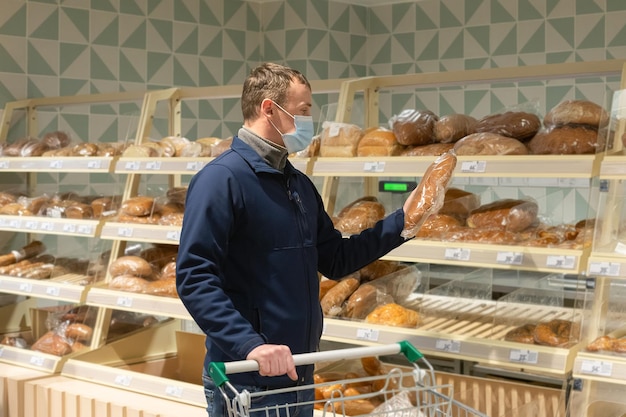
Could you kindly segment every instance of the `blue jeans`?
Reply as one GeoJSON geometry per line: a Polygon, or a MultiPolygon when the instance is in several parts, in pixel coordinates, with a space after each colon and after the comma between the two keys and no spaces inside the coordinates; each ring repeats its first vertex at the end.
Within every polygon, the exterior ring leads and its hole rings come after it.
{"type": "MultiPolygon", "coordinates": [[[[244,417],[311,417],[313,414],[314,389],[298,390],[289,391],[291,392],[253,397],[250,409],[262,409],[255,412],[251,412],[249,416],[240,416],[244,417]],[[272,408],[266,413],[264,408],[279,405],[284,405],[289,403],[290,407],[281,407],[277,410],[272,408]],[[298,405],[305,402],[311,402],[310,404],[298,405]]],[[[204,390],[207,402],[207,412],[209,417],[235,417],[228,415],[225,400],[221,391],[207,374],[205,369],[203,373],[203,380],[204,390]]],[[[234,385],[238,392],[242,392],[244,389],[251,393],[257,393],[268,389],[263,387],[234,385]]],[[[223,387],[229,398],[233,398],[233,394],[230,389],[223,387]]]]}

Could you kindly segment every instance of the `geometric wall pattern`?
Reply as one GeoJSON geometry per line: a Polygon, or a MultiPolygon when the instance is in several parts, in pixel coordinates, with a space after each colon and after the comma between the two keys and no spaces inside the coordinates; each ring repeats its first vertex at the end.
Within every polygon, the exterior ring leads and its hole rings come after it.
{"type": "MultiPolygon", "coordinates": [[[[275,1],[207,0],[2,0],[0,19],[0,109],[6,102],[31,97],[70,95],[168,88],[175,86],[200,86],[240,84],[250,68],[263,61],[286,63],[304,72],[311,79],[337,78],[530,65],[548,63],[626,58],[626,0],[420,0],[369,7],[328,0],[279,0],[275,1]]],[[[465,112],[478,116],[512,106],[533,105],[541,112],[565,97],[588,98],[605,104],[617,80],[574,80],[560,84],[510,85],[430,89],[426,91],[381,94],[381,123],[401,108],[412,106],[428,107],[436,113],[465,112]]],[[[93,106],[73,114],[50,112],[39,125],[41,130],[66,129],[89,141],[125,137],[137,106],[93,106]]],[[[237,99],[191,103],[183,107],[184,133],[191,138],[207,136],[229,137],[242,123],[237,99]]],[[[335,101],[335,95],[315,95],[314,117],[325,104],[335,101]]],[[[22,132],[24,120],[15,120],[14,138],[22,132]]],[[[152,135],[164,134],[166,127],[158,121],[152,135]]],[[[70,176],[56,180],[68,186],[75,180],[70,176]]],[[[98,179],[94,177],[92,186],[97,187],[98,179]]]]}

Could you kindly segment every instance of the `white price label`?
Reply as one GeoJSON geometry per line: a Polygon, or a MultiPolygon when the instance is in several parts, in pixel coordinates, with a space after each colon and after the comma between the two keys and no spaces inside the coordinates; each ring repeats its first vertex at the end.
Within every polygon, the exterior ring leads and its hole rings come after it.
{"type": "Polygon", "coordinates": [[[512,362],[521,363],[536,364],[538,359],[538,352],[534,351],[527,350],[521,349],[511,349],[509,356],[509,360],[512,362]]]}
{"type": "Polygon", "coordinates": [[[7,161],[0,161],[0,169],[9,169],[9,162],[7,161]]]}
{"type": "Polygon", "coordinates": [[[357,339],[361,340],[374,341],[378,341],[379,336],[379,332],[378,330],[370,329],[357,329],[357,333],[356,335],[357,339]]]}
{"type": "Polygon", "coordinates": [[[63,232],[72,233],[76,233],[77,226],[74,224],[68,223],[64,223],[62,228],[63,232]]]}
{"type": "Polygon", "coordinates": [[[33,288],[31,283],[19,283],[18,289],[23,292],[31,293],[33,288]]]}
{"type": "Polygon", "coordinates": [[[446,340],[440,339],[442,340],[437,340],[435,344],[436,349],[445,352],[460,353],[461,343],[460,341],[450,340],[446,340]]]}
{"type": "Polygon", "coordinates": [[[77,231],[79,234],[83,234],[88,235],[92,234],[93,230],[93,226],[91,225],[79,225],[77,231]]]}
{"type": "Polygon", "coordinates": [[[486,170],[486,161],[464,161],[461,165],[461,171],[464,173],[484,173],[486,170]]]}
{"type": "Polygon", "coordinates": [[[48,166],[52,169],[62,169],[63,167],[63,161],[59,160],[55,160],[50,162],[50,166],[48,166]]]}
{"type": "Polygon", "coordinates": [[[12,228],[21,228],[22,222],[20,219],[10,219],[8,223],[8,226],[12,228]]]}
{"type": "Polygon", "coordinates": [[[8,225],[8,220],[4,218],[0,218],[0,227],[7,227],[8,225]]]}
{"type": "Polygon", "coordinates": [[[363,170],[365,172],[381,173],[385,171],[385,163],[384,161],[382,162],[368,162],[364,163],[363,170]]]}
{"type": "Polygon", "coordinates": [[[92,169],[100,169],[102,165],[102,161],[100,160],[91,160],[87,162],[87,168],[92,169]]]}
{"type": "Polygon", "coordinates": [[[1,358],[4,352],[4,347],[0,346],[0,356],[1,358]]]}
{"type": "Polygon", "coordinates": [[[55,230],[54,229],[54,224],[50,222],[44,222],[40,223],[40,230],[51,231],[55,230]]]}
{"type": "Polygon", "coordinates": [[[160,170],[161,166],[161,161],[148,161],[150,162],[146,162],[146,169],[155,170],[160,170]]]}
{"type": "Polygon", "coordinates": [[[132,381],[132,377],[128,375],[116,375],[114,379],[114,383],[118,385],[126,387],[130,386],[130,385],[132,381]]]}
{"type": "Polygon", "coordinates": [[[139,170],[140,166],[140,163],[136,161],[130,161],[125,163],[125,169],[130,170],[139,170]]]}
{"type": "Polygon", "coordinates": [[[470,260],[470,256],[471,252],[469,249],[459,248],[446,248],[444,257],[448,260],[462,261],[466,261],[470,260]]]}
{"type": "Polygon", "coordinates": [[[620,264],[613,262],[591,262],[589,266],[589,275],[595,275],[616,277],[620,276],[620,264]]]}
{"type": "Polygon", "coordinates": [[[37,221],[29,220],[27,221],[26,221],[24,226],[26,229],[33,230],[37,230],[39,227],[39,222],[37,221]]]}
{"type": "Polygon", "coordinates": [[[581,373],[609,377],[612,375],[612,368],[613,364],[611,362],[607,362],[595,360],[583,360],[581,364],[581,373]]]}
{"type": "Polygon", "coordinates": [[[513,265],[521,265],[523,261],[523,253],[517,252],[510,252],[504,251],[506,252],[498,252],[496,256],[496,262],[500,264],[513,265]]]}
{"type": "Polygon", "coordinates": [[[626,255],[626,244],[622,243],[623,242],[618,242],[614,250],[614,252],[622,255],[626,255]]]}
{"type": "Polygon", "coordinates": [[[576,260],[576,256],[555,255],[551,255],[547,257],[546,266],[551,267],[562,269],[573,269],[575,265],[576,260]]]}
{"type": "Polygon", "coordinates": [[[44,365],[45,358],[41,356],[32,356],[29,361],[30,363],[30,364],[41,367],[44,365]]]}
{"type": "Polygon", "coordinates": [[[166,234],[166,238],[167,240],[178,241],[180,238],[180,231],[176,230],[177,231],[168,231],[166,234]]]}
{"type": "Polygon", "coordinates": [[[186,170],[195,171],[197,171],[201,169],[202,167],[202,163],[197,161],[193,162],[188,162],[186,165],[186,170]]]}
{"type": "Polygon", "coordinates": [[[168,385],[165,389],[165,394],[172,397],[181,398],[183,393],[183,388],[179,386],[172,386],[168,385]]]}
{"type": "Polygon", "coordinates": [[[124,307],[131,307],[133,303],[133,298],[131,297],[118,297],[116,302],[117,306],[124,307]]]}
{"type": "Polygon", "coordinates": [[[119,229],[118,227],[118,236],[125,237],[131,237],[133,233],[133,228],[124,227],[120,227],[119,229]]]}
{"type": "Polygon", "coordinates": [[[55,287],[51,286],[53,287],[46,287],[45,291],[47,295],[58,297],[60,294],[60,289],[59,287],[55,287]]]}

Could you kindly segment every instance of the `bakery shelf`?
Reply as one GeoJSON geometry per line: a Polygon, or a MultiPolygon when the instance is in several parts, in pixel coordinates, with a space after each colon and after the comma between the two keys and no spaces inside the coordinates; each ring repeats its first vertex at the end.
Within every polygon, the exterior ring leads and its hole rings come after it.
{"type": "Polygon", "coordinates": [[[62,375],[82,380],[88,381],[194,405],[207,406],[201,381],[201,368],[197,365],[202,362],[204,354],[203,345],[204,338],[202,335],[179,332],[180,323],[174,319],[155,326],[152,326],[88,352],[78,354],[68,360],[62,370],[62,375]],[[184,375],[188,373],[195,375],[184,375]]]}
{"type": "Polygon", "coordinates": [[[479,244],[455,242],[448,242],[414,239],[389,252],[383,259],[412,262],[433,263],[503,269],[511,269],[532,271],[577,274],[585,270],[588,250],[583,250],[521,246],[479,244]]]}
{"type": "Polygon", "coordinates": [[[588,267],[587,265],[586,275],[596,277],[598,276],[615,278],[626,277],[626,255],[622,256],[617,255],[613,256],[603,255],[592,253],[587,261],[588,267]]]}
{"type": "Polygon", "coordinates": [[[151,225],[132,223],[127,223],[109,221],[105,222],[100,235],[101,239],[118,240],[130,240],[138,242],[160,243],[169,244],[177,244],[180,236],[180,226],[151,225]]]}
{"type": "Polygon", "coordinates": [[[62,357],[26,349],[9,346],[0,345],[0,362],[4,362],[29,368],[44,371],[51,373],[58,373],[61,369],[68,358],[68,356],[62,357]]]}
{"type": "Polygon", "coordinates": [[[100,220],[82,219],[54,218],[50,217],[34,216],[0,215],[0,230],[17,231],[28,233],[61,235],[91,237],[95,237],[100,234],[101,224],[100,220]]]}
{"type": "Polygon", "coordinates": [[[626,356],[606,355],[582,351],[577,353],[573,368],[573,377],[589,380],[614,383],[622,385],[626,385],[626,356]]]}
{"type": "Polygon", "coordinates": [[[0,157],[0,171],[21,172],[78,172],[101,173],[106,173],[110,172],[113,166],[114,157],[0,157]]]}
{"type": "Polygon", "coordinates": [[[145,313],[187,320],[192,319],[179,298],[157,296],[113,290],[105,287],[106,284],[92,286],[88,292],[86,298],[86,304],[93,306],[102,307],[111,309],[145,313]]]}
{"type": "Polygon", "coordinates": [[[173,158],[151,158],[129,157],[120,157],[115,163],[115,173],[150,174],[182,174],[187,173],[192,174],[198,171],[214,158],[171,157],[173,158]]]}
{"type": "MultiPolygon", "coordinates": [[[[494,177],[549,178],[583,178],[588,179],[597,174],[600,156],[594,155],[545,155],[537,156],[505,155],[501,156],[459,156],[454,177],[471,177],[475,176],[494,177]]],[[[416,177],[422,175],[436,157],[396,157],[363,157],[343,158],[319,157],[314,160],[312,176],[374,177],[387,176],[416,177]]]]}
{"type": "Polygon", "coordinates": [[[601,163],[599,175],[601,179],[610,179],[620,180],[626,178],[626,155],[605,155],[601,163]]]}
{"type": "Polygon", "coordinates": [[[0,276],[0,292],[22,295],[46,299],[76,303],[83,303],[86,297],[88,286],[79,283],[90,279],[82,275],[71,274],[57,277],[50,279],[40,280],[14,277],[3,275],[0,276]]]}

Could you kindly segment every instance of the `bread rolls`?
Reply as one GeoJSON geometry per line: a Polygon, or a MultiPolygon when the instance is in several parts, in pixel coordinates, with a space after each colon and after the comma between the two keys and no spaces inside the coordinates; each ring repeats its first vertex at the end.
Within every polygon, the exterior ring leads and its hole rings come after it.
{"type": "Polygon", "coordinates": [[[536,203],[528,200],[510,199],[502,199],[481,206],[470,213],[467,219],[467,225],[472,228],[480,228],[487,229],[491,228],[502,229],[512,232],[520,232],[533,224],[537,219],[538,207],[536,203]]]}
{"type": "Polygon", "coordinates": [[[480,132],[471,134],[461,139],[454,144],[454,149],[457,155],[524,155],[528,154],[528,150],[524,144],[518,140],[495,133],[489,132],[480,132]]]}
{"type": "Polygon", "coordinates": [[[447,152],[439,157],[428,167],[416,188],[407,201],[408,206],[404,214],[404,227],[400,235],[405,238],[410,238],[415,236],[424,221],[431,215],[437,212],[443,204],[445,192],[452,177],[457,161],[456,155],[452,152],[447,152]]]}

